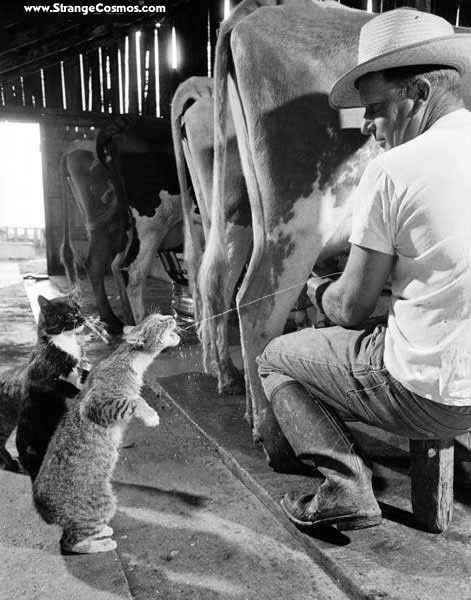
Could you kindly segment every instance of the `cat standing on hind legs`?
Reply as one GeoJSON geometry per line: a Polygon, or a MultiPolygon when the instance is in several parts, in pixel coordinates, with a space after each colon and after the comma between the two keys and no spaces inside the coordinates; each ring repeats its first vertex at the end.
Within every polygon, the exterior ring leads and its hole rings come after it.
{"type": "Polygon", "coordinates": [[[140,395],[144,372],[157,355],[165,348],[179,344],[179,337],[175,331],[176,324],[172,317],[152,314],[137,326],[124,328],[122,344],[112,354],[93,369],[79,399],[61,421],[50,443],[40,471],[33,485],[33,499],[38,512],[47,523],[55,523],[62,527],[61,549],[65,553],[91,553],[112,550],[116,547],[116,542],[110,538],[113,533],[109,523],[116,510],[116,503],[111,484],[111,477],[118,458],[118,450],[125,430],[132,417],[140,418],[147,426],[156,426],[159,421],[158,415],[140,395]]]}

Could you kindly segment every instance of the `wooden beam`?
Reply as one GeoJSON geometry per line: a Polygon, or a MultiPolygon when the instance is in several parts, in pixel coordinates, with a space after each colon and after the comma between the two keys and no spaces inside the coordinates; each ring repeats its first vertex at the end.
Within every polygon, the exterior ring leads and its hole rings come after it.
{"type": "Polygon", "coordinates": [[[0,106],[0,119],[5,119],[26,122],[35,122],[59,124],[74,126],[99,126],[107,123],[112,116],[100,112],[76,113],[65,111],[59,111],[56,109],[51,109],[39,107],[36,110],[29,106],[25,107],[20,106],[10,107],[6,107],[0,106]]]}
{"type": "Polygon", "coordinates": [[[410,444],[411,498],[414,515],[420,525],[429,531],[438,533],[446,530],[452,517],[453,509],[453,494],[454,440],[411,440],[410,444]]]}
{"type": "MultiPolygon", "coordinates": [[[[0,78],[4,80],[14,79],[20,74],[26,74],[38,69],[48,67],[57,63],[61,60],[67,60],[81,51],[89,51],[114,40],[118,31],[124,35],[133,24],[128,23],[124,24],[115,23],[111,24],[99,24],[83,25],[74,29],[66,36],[59,36],[51,39],[39,48],[33,46],[26,49],[15,49],[6,55],[0,58],[0,78]]],[[[149,16],[140,20],[149,20],[149,16]]]]}

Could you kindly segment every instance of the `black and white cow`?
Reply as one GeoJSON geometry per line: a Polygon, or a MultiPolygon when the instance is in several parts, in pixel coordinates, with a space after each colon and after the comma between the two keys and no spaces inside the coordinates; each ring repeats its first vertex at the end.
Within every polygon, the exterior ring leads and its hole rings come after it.
{"type": "MultiPolygon", "coordinates": [[[[182,244],[183,238],[180,196],[173,196],[160,186],[160,181],[154,181],[156,187],[141,199],[144,206],[136,206],[134,196],[129,201],[127,194],[119,193],[113,178],[113,172],[106,168],[98,158],[96,147],[101,134],[96,140],[79,140],[72,142],[66,147],[61,160],[61,168],[65,182],[69,181],[75,200],[84,218],[89,244],[85,267],[91,283],[100,316],[112,333],[120,333],[123,324],[110,307],[105,288],[105,275],[111,266],[120,295],[123,316],[126,324],[141,320],[144,315],[144,305],[142,297],[146,278],[150,270],[161,278],[168,278],[156,256],[156,251],[167,246],[167,242],[182,244]],[[123,267],[127,267],[129,277],[123,278],[123,267]]],[[[69,281],[75,285],[78,281],[69,232],[67,203],[64,212],[64,240],[62,250],[62,258],[69,281]]],[[[172,188],[173,180],[170,172],[168,187],[172,188]]]]}
{"type": "Polygon", "coordinates": [[[182,212],[177,178],[170,123],[166,120],[147,117],[119,117],[107,126],[101,129],[97,137],[97,154],[112,180],[120,207],[125,207],[130,216],[132,233],[131,242],[126,254],[126,262],[128,274],[126,290],[131,312],[130,321],[139,322],[145,317],[143,294],[145,283],[157,254],[157,250],[165,245],[164,238],[182,222],[182,212]]]}

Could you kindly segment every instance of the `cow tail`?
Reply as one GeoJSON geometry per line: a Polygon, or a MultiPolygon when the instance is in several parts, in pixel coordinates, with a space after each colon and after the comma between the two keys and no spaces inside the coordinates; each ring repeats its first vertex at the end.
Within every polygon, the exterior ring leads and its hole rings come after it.
{"type": "Polygon", "coordinates": [[[178,180],[180,189],[184,227],[184,259],[187,270],[195,308],[195,319],[199,321],[201,302],[197,283],[197,276],[203,252],[200,236],[196,230],[193,218],[193,200],[190,192],[184,153],[182,135],[181,119],[187,107],[188,102],[211,94],[211,86],[206,78],[198,77],[192,77],[181,84],[177,89],[173,97],[171,105],[171,121],[172,133],[178,180]]]}
{"type": "Polygon", "coordinates": [[[78,276],[76,256],[71,240],[70,231],[70,209],[67,188],[67,152],[64,152],[61,157],[60,164],[61,181],[63,204],[63,238],[60,255],[69,284],[74,288],[74,292],[78,286],[79,280],[78,276]]]}
{"type": "Polygon", "coordinates": [[[199,336],[202,343],[204,368],[208,372],[212,371],[213,365],[221,362],[218,353],[218,316],[227,308],[224,304],[225,279],[228,271],[227,254],[224,243],[225,237],[225,212],[224,208],[226,157],[227,153],[226,144],[226,127],[228,104],[228,70],[230,54],[230,35],[233,25],[231,17],[222,24],[217,43],[215,58],[214,79],[214,146],[213,191],[211,206],[211,225],[209,238],[206,243],[206,249],[204,254],[198,279],[198,286],[201,297],[201,322],[199,328],[199,336]]]}

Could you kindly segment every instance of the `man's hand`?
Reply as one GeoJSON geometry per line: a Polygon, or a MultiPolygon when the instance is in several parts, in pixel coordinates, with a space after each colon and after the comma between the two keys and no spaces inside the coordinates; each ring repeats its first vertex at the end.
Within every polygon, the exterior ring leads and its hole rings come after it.
{"type": "Polygon", "coordinates": [[[330,321],[344,327],[356,326],[368,318],[374,309],[391,271],[394,256],[352,244],[350,254],[344,271],[340,278],[325,285],[327,280],[323,278],[313,278],[308,281],[308,294],[313,304],[322,310],[330,321]]]}
{"type": "Polygon", "coordinates": [[[322,304],[322,298],[323,294],[327,288],[333,281],[333,279],[325,277],[318,277],[314,276],[307,280],[307,294],[313,305],[315,307],[322,312],[324,312],[322,304]]]}

